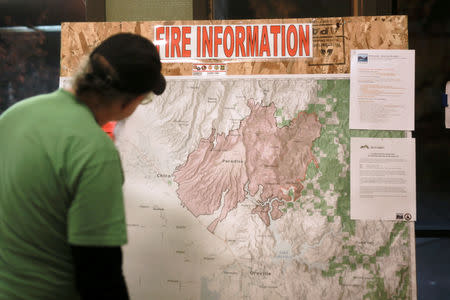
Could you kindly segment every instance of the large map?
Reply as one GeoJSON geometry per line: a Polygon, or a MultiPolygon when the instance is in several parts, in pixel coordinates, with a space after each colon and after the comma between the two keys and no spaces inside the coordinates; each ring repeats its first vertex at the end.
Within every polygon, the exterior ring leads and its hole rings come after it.
{"type": "Polygon", "coordinates": [[[147,105],[140,106],[130,118],[118,124],[116,131],[116,142],[121,154],[126,180],[124,188],[126,203],[129,243],[125,248],[125,272],[132,299],[391,299],[416,299],[413,226],[410,222],[352,221],[349,216],[350,200],[349,146],[350,136],[402,137],[404,133],[381,131],[352,131],[348,130],[349,80],[345,75],[301,75],[295,76],[255,76],[216,78],[169,78],[166,92],[147,105]]]}

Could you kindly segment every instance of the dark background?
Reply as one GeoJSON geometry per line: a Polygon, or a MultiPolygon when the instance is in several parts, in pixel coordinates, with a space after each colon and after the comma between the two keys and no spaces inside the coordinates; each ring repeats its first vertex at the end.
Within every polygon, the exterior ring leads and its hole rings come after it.
{"type": "MultiPolygon", "coordinates": [[[[194,0],[194,14],[198,12],[216,19],[293,18],[353,16],[357,10],[359,15],[386,15],[397,14],[408,15],[409,33],[409,48],[416,50],[415,114],[416,162],[417,190],[416,255],[417,267],[418,299],[450,299],[450,129],[444,129],[444,110],[441,106],[441,97],[445,88],[445,84],[450,78],[450,1],[446,0],[313,0],[194,0]]],[[[60,49],[60,23],[72,21],[105,21],[105,3],[99,0],[0,0],[0,114],[17,101],[37,94],[49,92],[59,88],[60,49]]],[[[194,15],[195,19],[204,18],[194,15]]]]}

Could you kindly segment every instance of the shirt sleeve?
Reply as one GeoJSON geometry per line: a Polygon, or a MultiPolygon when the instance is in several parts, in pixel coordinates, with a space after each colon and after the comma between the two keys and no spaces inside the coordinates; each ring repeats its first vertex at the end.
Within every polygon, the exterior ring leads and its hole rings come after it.
{"type": "Polygon", "coordinates": [[[82,168],[77,177],[77,183],[74,192],[74,196],[68,211],[67,221],[68,239],[69,244],[81,246],[120,246],[126,244],[127,240],[125,215],[122,189],[123,179],[122,167],[119,159],[99,162],[100,161],[82,168]]]}

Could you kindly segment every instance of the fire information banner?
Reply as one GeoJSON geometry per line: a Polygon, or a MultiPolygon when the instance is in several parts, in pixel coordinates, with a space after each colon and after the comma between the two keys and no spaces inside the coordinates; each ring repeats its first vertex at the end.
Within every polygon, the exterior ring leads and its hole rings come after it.
{"type": "Polygon", "coordinates": [[[160,53],[161,59],[169,60],[182,59],[239,59],[244,58],[253,59],[261,58],[265,59],[276,58],[311,58],[313,54],[312,29],[312,23],[305,24],[229,25],[155,26],[154,41],[160,53]]]}

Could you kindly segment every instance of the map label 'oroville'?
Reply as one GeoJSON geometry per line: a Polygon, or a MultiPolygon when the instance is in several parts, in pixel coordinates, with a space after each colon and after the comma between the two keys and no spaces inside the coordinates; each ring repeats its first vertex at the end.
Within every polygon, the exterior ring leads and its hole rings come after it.
{"type": "Polygon", "coordinates": [[[312,33],[312,24],[308,23],[306,24],[275,24],[265,25],[261,24],[255,25],[226,25],[162,26],[155,26],[154,41],[162,59],[224,59],[247,58],[308,58],[312,57],[313,50],[312,33]]]}

